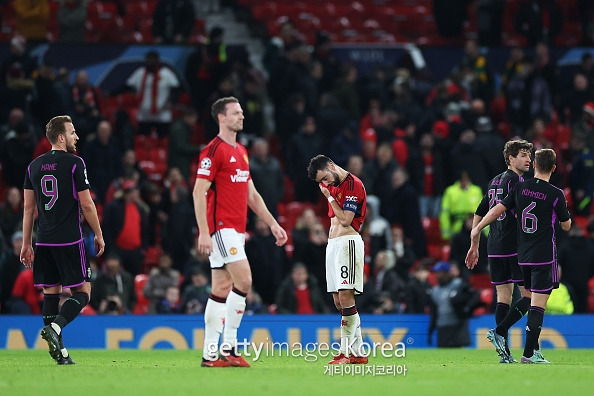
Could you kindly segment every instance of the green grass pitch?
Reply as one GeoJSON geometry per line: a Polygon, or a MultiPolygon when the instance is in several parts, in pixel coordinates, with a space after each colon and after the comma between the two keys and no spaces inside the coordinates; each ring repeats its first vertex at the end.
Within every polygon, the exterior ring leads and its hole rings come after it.
{"type": "MultiPolygon", "coordinates": [[[[0,395],[80,394],[84,396],[149,395],[206,395],[213,394],[234,395],[360,395],[365,396],[389,394],[400,395],[499,395],[510,394],[569,395],[587,395],[594,389],[594,350],[543,350],[544,356],[554,364],[547,365],[498,364],[498,355],[492,350],[477,349],[418,349],[408,348],[405,357],[370,358],[369,367],[375,366],[376,375],[327,374],[327,358],[312,362],[305,361],[303,357],[275,356],[262,357],[249,368],[203,368],[199,366],[201,352],[190,350],[71,350],[71,356],[78,363],[74,366],[57,366],[46,351],[34,350],[0,350],[0,395]],[[406,375],[377,374],[391,366],[406,367],[406,375]]],[[[515,357],[521,356],[521,350],[512,350],[515,357]]]]}

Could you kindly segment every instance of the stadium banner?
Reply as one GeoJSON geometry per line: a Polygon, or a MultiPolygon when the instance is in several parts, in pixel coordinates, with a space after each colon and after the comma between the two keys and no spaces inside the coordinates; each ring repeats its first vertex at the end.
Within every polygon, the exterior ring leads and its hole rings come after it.
{"type": "MultiPolygon", "coordinates": [[[[64,342],[69,348],[90,349],[190,349],[201,350],[203,346],[204,328],[204,319],[202,315],[156,315],[88,316],[82,315],[64,329],[64,342]]],[[[244,317],[238,333],[239,348],[249,346],[248,350],[272,353],[273,349],[295,350],[308,348],[312,350],[334,350],[340,338],[339,315],[254,315],[244,317]]],[[[408,348],[429,348],[427,333],[429,319],[428,315],[361,315],[363,336],[368,348],[385,350],[388,354],[397,354],[408,348]]],[[[540,339],[543,348],[594,348],[594,315],[572,315],[564,316],[546,315],[540,339]]],[[[0,320],[0,349],[47,349],[47,343],[39,336],[43,320],[38,316],[1,315],[0,320]]],[[[472,343],[469,348],[493,348],[485,338],[486,331],[494,326],[494,315],[483,315],[470,320],[469,325],[472,343]]],[[[519,348],[523,347],[525,318],[510,330],[510,348],[519,348]]],[[[434,333],[433,346],[437,342],[434,333]]]]}

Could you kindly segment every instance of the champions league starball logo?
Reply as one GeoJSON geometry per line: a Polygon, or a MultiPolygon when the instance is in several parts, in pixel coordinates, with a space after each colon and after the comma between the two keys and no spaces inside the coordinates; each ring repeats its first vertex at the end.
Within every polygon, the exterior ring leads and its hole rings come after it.
{"type": "Polygon", "coordinates": [[[203,169],[210,169],[210,168],[212,165],[212,163],[210,159],[208,158],[203,158],[201,162],[200,167],[203,169]]]}

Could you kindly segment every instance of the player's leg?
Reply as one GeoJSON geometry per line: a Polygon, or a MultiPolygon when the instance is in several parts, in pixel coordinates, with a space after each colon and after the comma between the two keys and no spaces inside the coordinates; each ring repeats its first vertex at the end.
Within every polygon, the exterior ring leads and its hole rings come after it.
{"type": "MultiPolygon", "coordinates": [[[[44,254],[57,270],[59,275],[61,286],[71,289],[71,296],[64,302],[60,308],[57,316],[47,325],[43,329],[41,333],[42,337],[47,341],[53,358],[60,364],[73,364],[70,362],[64,363],[62,358],[68,358],[68,352],[63,346],[63,342],[61,338],[63,328],[74,320],[88,303],[90,299],[91,285],[88,281],[90,273],[86,259],[84,244],[81,240],[81,243],[67,246],[49,247],[44,248],[44,254]]],[[[48,292],[52,292],[52,288],[48,288],[48,292]]]]}
{"type": "Polygon", "coordinates": [[[249,367],[249,363],[244,358],[239,355],[237,348],[238,344],[237,336],[237,332],[244,314],[246,303],[246,296],[252,284],[252,280],[251,269],[246,258],[241,260],[232,262],[227,264],[226,267],[232,279],[232,287],[227,297],[223,338],[224,351],[230,355],[224,357],[232,366],[241,367],[249,367]]]}
{"type": "Polygon", "coordinates": [[[524,351],[522,359],[522,363],[542,363],[547,364],[550,362],[543,357],[538,345],[538,341],[540,334],[547,302],[553,288],[558,286],[558,275],[556,263],[551,265],[530,266],[531,276],[531,283],[529,287],[526,283],[526,288],[532,292],[531,297],[531,305],[528,313],[528,317],[526,329],[526,338],[524,351]]]}
{"type": "MultiPolygon", "coordinates": [[[[335,306],[342,315],[342,307],[338,289],[339,285],[338,275],[336,268],[338,267],[337,250],[338,246],[337,238],[328,240],[326,252],[326,271],[327,291],[333,295],[333,299],[335,306]]],[[[343,326],[341,324],[340,329],[340,340],[339,353],[333,357],[329,364],[346,364],[350,363],[346,353],[346,345],[343,326]]]]}
{"type": "MultiPolygon", "coordinates": [[[[203,351],[203,357],[201,365],[204,367],[228,367],[229,365],[226,361],[219,359],[219,340],[223,330],[226,308],[226,297],[231,289],[232,282],[231,277],[227,270],[222,267],[213,267],[211,270],[212,287],[210,296],[206,304],[204,316],[205,324],[205,333],[203,351]]],[[[211,259],[211,266],[214,264],[211,259]]]]}

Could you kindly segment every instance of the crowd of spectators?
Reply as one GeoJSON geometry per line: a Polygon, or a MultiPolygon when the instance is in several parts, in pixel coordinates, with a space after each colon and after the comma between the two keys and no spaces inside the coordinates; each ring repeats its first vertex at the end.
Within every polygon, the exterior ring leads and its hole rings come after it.
{"type": "MultiPolygon", "coordinates": [[[[463,57],[443,80],[433,81],[428,69],[418,69],[406,54],[397,64],[379,67],[364,75],[354,65],[337,60],[330,36],[320,31],[311,47],[289,19],[282,24],[282,36],[272,38],[262,59],[267,71],[259,71],[246,59],[230,59],[220,26],[209,31],[210,40],[197,46],[182,72],[189,84],[188,99],[181,107],[181,87],[175,75],[160,63],[158,50],[147,53],[145,65],[132,73],[124,90],[134,90],[142,99],[132,114],[123,109],[108,114],[104,104],[109,98],[90,84],[85,71],[78,72],[70,85],[67,71],[36,63],[28,52],[27,41],[37,37],[13,36],[10,55],[0,66],[0,153],[4,196],[0,197],[0,257],[2,310],[15,305],[11,295],[22,267],[13,257],[18,246],[22,215],[22,179],[28,162],[49,149],[43,126],[52,115],[71,114],[80,137],[78,152],[86,162],[107,245],[106,258],[97,261],[93,309],[100,313],[150,312],[155,313],[201,313],[208,290],[208,262],[194,251],[196,228],[190,195],[198,150],[218,131],[209,114],[210,106],[219,96],[238,96],[246,116],[245,131],[239,138],[249,148],[252,176],[271,211],[291,235],[287,248],[276,247],[267,226],[252,214],[249,218],[246,252],[252,264],[254,287],[250,295],[251,312],[325,312],[333,305],[323,291],[325,246],[327,242],[327,205],[305,171],[310,157],[323,152],[363,180],[369,195],[368,215],[362,232],[366,247],[366,291],[360,312],[381,313],[429,312],[428,291],[435,280],[431,264],[445,259],[461,269],[469,219],[484,194],[488,179],[506,168],[501,153],[506,139],[526,138],[538,148],[554,148],[559,162],[552,183],[566,191],[572,214],[580,219],[577,231],[559,241],[564,282],[578,312],[588,312],[588,281],[594,274],[594,217],[591,202],[594,197],[594,71],[591,54],[586,53],[568,85],[560,78],[556,61],[550,57],[549,42],[538,36],[528,48],[513,48],[503,70],[494,70],[476,39],[466,40],[463,57]],[[159,178],[136,157],[148,140],[164,164],[159,178]],[[425,226],[425,219],[437,219],[438,237],[425,226]],[[263,119],[266,102],[274,109],[270,125],[263,119]],[[146,312],[135,309],[142,299],[149,299],[146,312]],[[142,288],[129,281],[145,274],[142,288]],[[288,212],[291,205],[298,208],[298,216],[288,212]]],[[[188,27],[176,32],[165,19],[157,39],[164,43],[183,43],[188,27]]],[[[164,12],[182,12],[185,2],[161,1],[164,12]]],[[[63,2],[73,14],[81,1],[63,2]]],[[[456,276],[471,282],[473,274],[461,270],[456,276]]],[[[486,273],[486,262],[474,272],[486,273]]],[[[85,240],[93,241],[87,228],[85,240]]]]}

